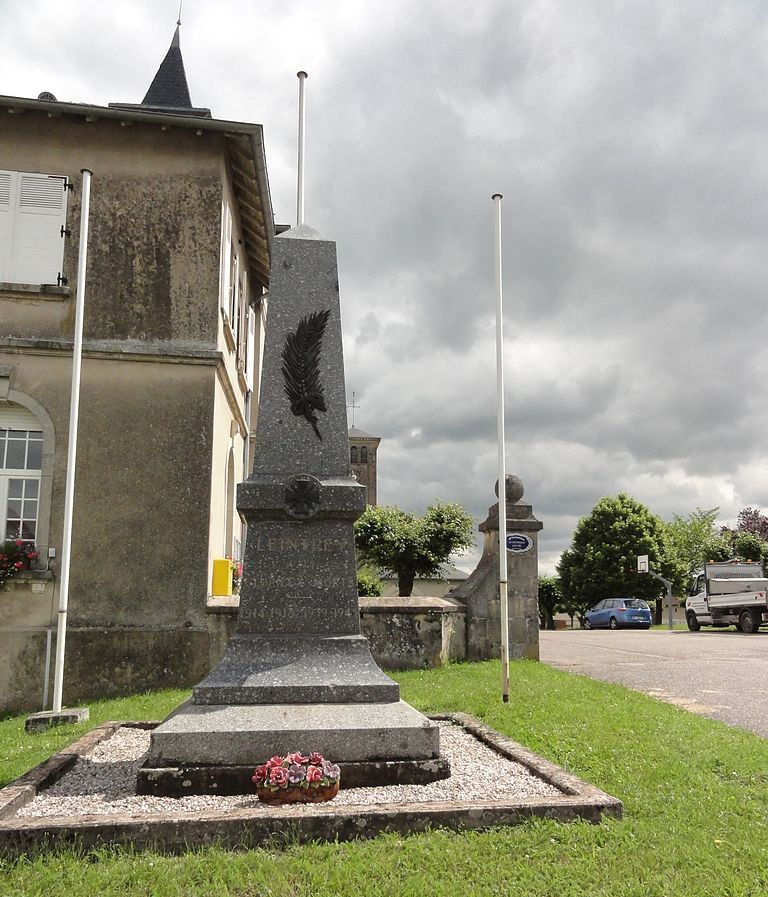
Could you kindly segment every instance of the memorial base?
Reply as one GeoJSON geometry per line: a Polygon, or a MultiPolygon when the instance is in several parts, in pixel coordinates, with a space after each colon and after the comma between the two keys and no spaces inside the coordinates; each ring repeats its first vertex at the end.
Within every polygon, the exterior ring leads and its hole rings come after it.
{"type": "MultiPolygon", "coordinates": [[[[223,796],[256,794],[256,787],[252,780],[255,766],[195,766],[159,768],[145,765],[138,772],[136,788],[136,794],[179,798],[191,795],[214,795],[223,796]]],[[[340,787],[344,789],[398,785],[425,785],[438,780],[450,777],[450,764],[444,759],[341,763],[340,787]]]]}
{"type": "Polygon", "coordinates": [[[389,703],[347,704],[197,705],[188,701],[183,704],[153,731],[146,763],[148,767],[255,766],[274,756],[296,751],[306,753],[317,751],[333,763],[346,763],[415,760],[435,760],[439,758],[439,730],[436,724],[403,701],[389,703]]]}

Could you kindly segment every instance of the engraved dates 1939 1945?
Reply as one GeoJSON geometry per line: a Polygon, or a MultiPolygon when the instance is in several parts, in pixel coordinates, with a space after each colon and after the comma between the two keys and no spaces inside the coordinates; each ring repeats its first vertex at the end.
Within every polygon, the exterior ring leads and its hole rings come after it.
{"type": "Polygon", "coordinates": [[[284,388],[290,401],[292,413],[297,416],[303,416],[311,425],[318,438],[322,439],[318,426],[318,418],[316,412],[327,412],[323,385],[320,379],[320,359],[323,335],[330,315],[330,309],[315,312],[300,319],[296,332],[288,334],[282,353],[282,371],[285,383],[284,388]]]}

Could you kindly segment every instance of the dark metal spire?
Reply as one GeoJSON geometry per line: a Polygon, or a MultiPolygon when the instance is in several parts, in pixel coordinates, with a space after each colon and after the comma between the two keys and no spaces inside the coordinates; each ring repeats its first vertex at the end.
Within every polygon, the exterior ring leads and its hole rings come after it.
{"type": "Polygon", "coordinates": [[[180,48],[180,20],[176,28],[170,47],[157,72],[143,100],[141,105],[157,108],[192,109],[192,104],[180,48]]]}

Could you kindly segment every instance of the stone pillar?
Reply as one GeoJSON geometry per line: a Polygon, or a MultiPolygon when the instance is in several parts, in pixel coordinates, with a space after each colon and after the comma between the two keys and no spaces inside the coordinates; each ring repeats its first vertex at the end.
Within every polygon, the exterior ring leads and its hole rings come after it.
{"type": "MultiPolygon", "coordinates": [[[[506,481],[507,516],[509,625],[510,659],[526,658],[539,660],[538,591],[538,534],[544,525],[532,514],[532,505],[521,502],[524,492],[523,482],[517,477],[509,474],[506,481]]],[[[478,527],[484,534],[483,554],[475,570],[463,584],[449,593],[450,597],[464,603],[466,607],[467,660],[481,660],[500,657],[500,641],[499,556],[498,502],[489,508],[488,518],[478,527]]]]}

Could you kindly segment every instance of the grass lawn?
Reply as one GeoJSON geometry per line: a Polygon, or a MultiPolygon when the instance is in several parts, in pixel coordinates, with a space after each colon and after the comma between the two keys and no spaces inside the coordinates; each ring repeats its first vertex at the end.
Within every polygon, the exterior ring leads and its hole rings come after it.
{"type": "MultiPolygon", "coordinates": [[[[464,834],[437,831],[410,837],[386,836],[370,841],[236,852],[208,849],[178,857],[105,850],[79,856],[71,852],[0,864],[0,894],[18,897],[112,897],[118,895],[236,897],[263,895],[347,895],[351,897],[461,895],[556,897],[764,897],[768,892],[768,741],[688,713],[629,690],[557,671],[544,665],[523,661],[512,664],[510,705],[499,700],[499,663],[459,664],[439,670],[398,674],[404,698],[425,711],[466,711],[624,801],[625,819],[596,825],[536,821],[514,828],[464,834]]],[[[0,751],[3,779],[9,780],[82,732],[85,725],[43,736],[25,736],[22,718],[0,721],[0,751]]],[[[159,718],[181,700],[181,691],[91,704],[91,725],[110,718],[159,718]]]]}

